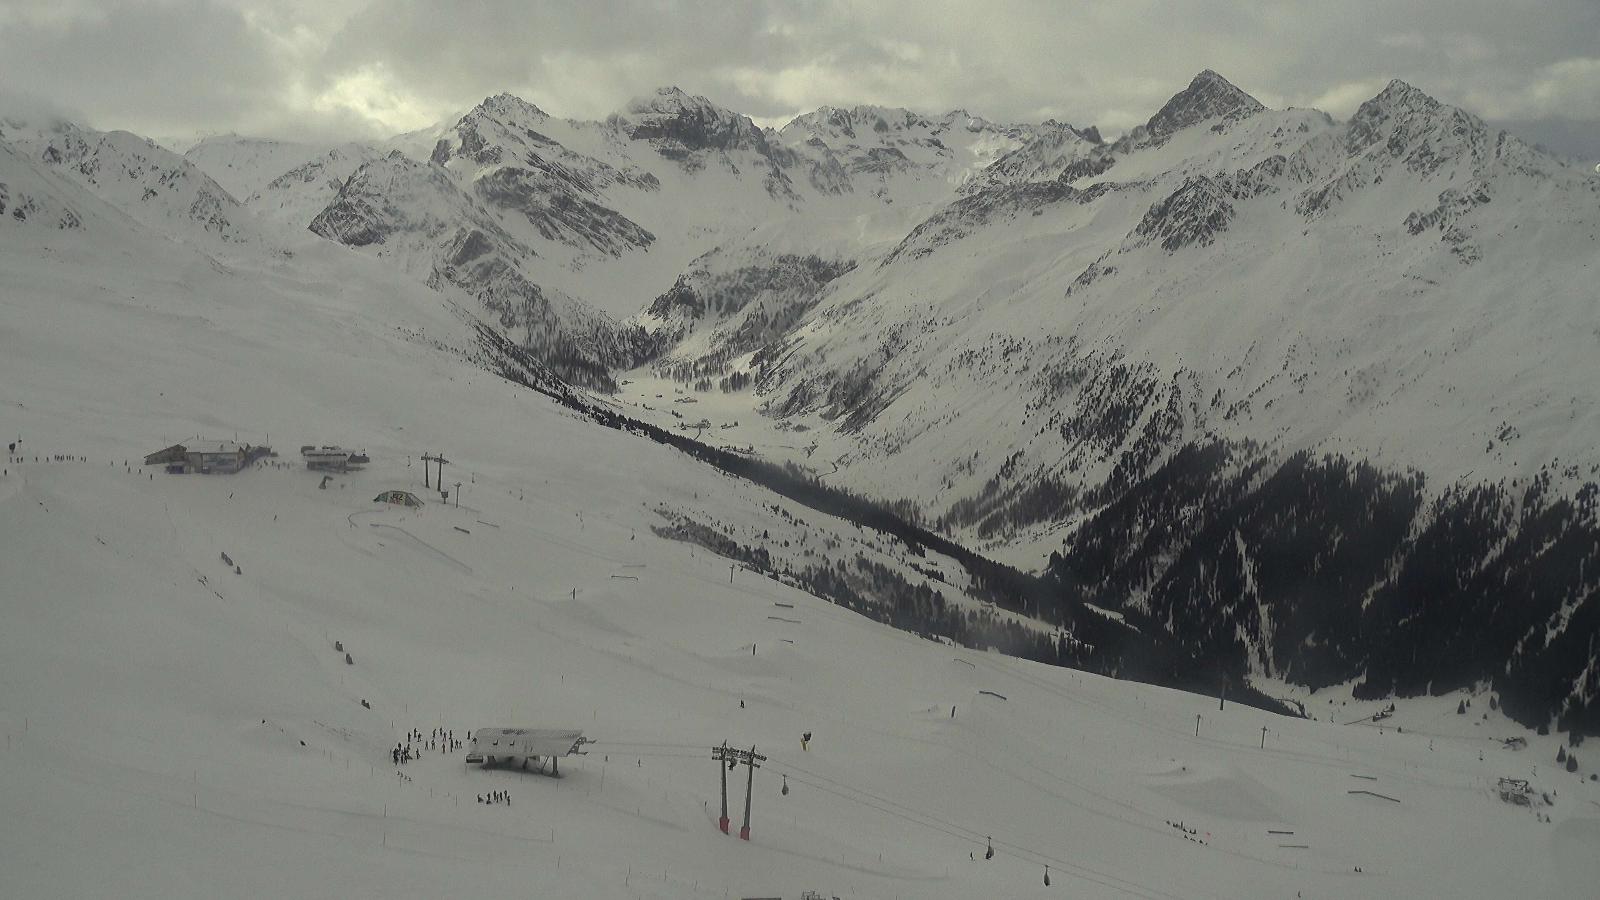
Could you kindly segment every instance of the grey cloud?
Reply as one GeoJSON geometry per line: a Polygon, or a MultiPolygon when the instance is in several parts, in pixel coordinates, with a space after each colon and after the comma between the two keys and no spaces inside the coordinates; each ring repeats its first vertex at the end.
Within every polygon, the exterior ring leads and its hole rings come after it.
{"type": "Polygon", "coordinates": [[[226,120],[237,112],[272,104],[282,75],[255,34],[236,13],[211,3],[175,3],[114,5],[107,9],[64,16],[40,15],[24,21],[10,21],[0,32],[0,80],[15,91],[38,95],[85,110],[96,122],[154,130],[194,121],[226,120]]]}
{"type": "Polygon", "coordinates": [[[1494,121],[1514,122],[1554,149],[1575,156],[1600,156],[1600,3],[1590,0],[1542,0],[1537,4],[1459,0],[1283,0],[1274,4],[1213,0],[1102,0],[1070,4],[1052,0],[753,0],[729,3],[722,0],[543,0],[268,2],[113,3],[100,7],[0,0],[0,83],[55,98],[130,127],[369,134],[383,129],[373,110],[339,102],[351,85],[380,84],[412,128],[463,109],[489,94],[508,89],[560,116],[600,117],[659,85],[672,83],[767,121],[826,104],[884,103],[935,113],[958,107],[1002,121],[1053,117],[1116,131],[1140,122],[1201,68],[1214,68],[1270,105],[1319,105],[1340,117],[1396,76],[1494,121]]]}

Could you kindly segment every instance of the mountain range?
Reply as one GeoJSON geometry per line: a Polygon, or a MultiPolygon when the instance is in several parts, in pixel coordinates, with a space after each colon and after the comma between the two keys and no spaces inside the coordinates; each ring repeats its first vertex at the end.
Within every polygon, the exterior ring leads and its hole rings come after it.
{"type": "Polygon", "coordinates": [[[226,267],[231,259],[278,260],[335,249],[438,293],[495,372],[513,355],[524,376],[573,386],[597,404],[714,445],[788,464],[1047,580],[1055,599],[1036,615],[1060,623],[1092,612],[1169,635],[1224,680],[1321,686],[1354,682],[1357,696],[1433,693],[1491,684],[1511,715],[1531,724],[1600,731],[1600,422],[1594,362],[1599,351],[1600,179],[1397,80],[1341,121],[1313,109],[1271,109],[1208,69],[1137,127],[1109,141],[1093,125],[996,123],[960,110],[934,116],[885,107],[822,108],[775,129],[672,87],[641,98],[601,122],[561,119],[516,96],[497,94],[445,124],[376,144],[317,145],[211,138],[179,155],[128,133],[0,119],[0,208],[9,229],[147,231],[226,267]]]}

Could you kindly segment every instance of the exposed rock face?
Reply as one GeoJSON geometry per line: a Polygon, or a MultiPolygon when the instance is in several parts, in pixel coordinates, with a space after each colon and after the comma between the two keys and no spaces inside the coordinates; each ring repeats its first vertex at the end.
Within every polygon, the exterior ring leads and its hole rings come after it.
{"type": "Polygon", "coordinates": [[[439,288],[449,285],[476,299],[502,327],[517,334],[534,355],[559,374],[576,383],[599,387],[611,386],[609,369],[630,363],[639,351],[635,344],[639,336],[562,293],[548,291],[522,274],[535,252],[504,228],[482,201],[463,191],[443,166],[412,161],[397,152],[363,166],[344,184],[335,200],[310,224],[312,232],[352,247],[376,247],[425,269],[427,283],[439,288]]]}
{"type": "Polygon", "coordinates": [[[536,163],[532,168],[500,167],[474,180],[473,190],[486,204],[521,215],[546,239],[581,248],[591,248],[616,257],[628,249],[649,247],[655,236],[621,214],[584,197],[570,189],[565,179],[551,174],[549,168],[536,163]]]}
{"type": "Polygon", "coordinates": [[[772,154],[764,133],[748,118],[718,107],[703,97],[689,95],[676,87],[666,87],[658,90],[653,96],[637,100],[628,107],[625,129],[630,139],[651,142],[659,154],[679,160],[696,151],[715,150],[721,151],[746,150],[765,156],[772,154]]]}
{"type": "Polygon", "coordinates": [[[1145,129],[1151,137],[1160,139],[1199,123],[1222,118],[1237,118],[1250,115],[1266,109],[1261,103],[1208,68],[1196,76],[1185,90],[1172,97],[1146,124],[1145,129]]]}
{"type": "Polygon", "coordinates": [[[785,336],[815,303],[826,286],[855,266],[853,261],[824,259],[815,255],[751,253],[728,259],[736,254],[718,250],[701,259],[666,292],[660,295],[638,319],[662,352],[671,354],[654,362],[658,370],[686,380],[695,381],[729,375],[728,362],[732,357],[756,351],[785,336]]]}
{"type": "Polygon", "coordinates": [[[1234,208],[1228,201],[1228,192],[1213,178],[1198,176],[1187,180],[1173,193],[1150,208],[1133,232],[1133,238],[1158,242],[1163,249],[1172,252],[1191,244],[1210,245],[1235,216],[1234,208]]]}

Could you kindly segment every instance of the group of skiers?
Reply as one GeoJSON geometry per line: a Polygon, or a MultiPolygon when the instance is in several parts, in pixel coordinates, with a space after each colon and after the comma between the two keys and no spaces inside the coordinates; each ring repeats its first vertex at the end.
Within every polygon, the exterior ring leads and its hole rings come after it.
{"type": "MultiPolygon", "coordinates": [[[[32,457],[32,462],[61,463],[81,463],[88,462],[88,457],[74,454],[49,454],[44,456],[36,455],[32,457]]],[[[29,458],[16,452],[18,441],[8,445],[7,464],[25,464],[29,462],[29,458]]],[[[9,477],[9,465],[0,471],[0,476],[9,477]]],[[[124,460],[125,471],[131,473],[131,464],[128,460],[124,460]]],[[[110,460],[107,465],[114,467],[116,461],[110,460]]],[[[153,481],[153,472],[147,476],[153,481]]]]}
{"type": "MultiPolygon", "coordinates": [[[[87,457],[78,455],[58,454],[50,454],[42,456],[35,455],[31,458],[33,463],[44,462],[56,463],[73,462],[87,462],[87,457]]],[[[26,464],[30,458],[17,452],[17,447],[21,442],[20,437],[17,441],[8,443],[7,464],[26,464]]],[[[9,467],[6,467],[3,474],[9,477],[9,467]]]]}
{"type": "MultiPolygon", "coordinates": [[[[31,461],[37,463],[42,461],[54,463],[75,462],[87,462],[87,457],[75,455],[59,454],[51,454],[43,456],[34,455],[31,461]]],[[[14,443],[8,453],[7,462],[15,464],[23,464],[29,462],[29,458],[14,451],[14,443]]]]}
{"type": "Polygon", "coordinates": [[[442,754],[461,749],[464,743],[454,738],[452,729],[436,728],[426,734],[417,729],[408,730],[405,743],[397,743],[390,753],[396,766],[420,758],[422,753],[437,750],[442,754]]]}
{"type": "Polygon", "coordinates": [[[486,795],[481,794],[477,796],[478,803],[483,804],[504,804],[509,806],[511,802],[508,791],[494,791],[486,795]]]}

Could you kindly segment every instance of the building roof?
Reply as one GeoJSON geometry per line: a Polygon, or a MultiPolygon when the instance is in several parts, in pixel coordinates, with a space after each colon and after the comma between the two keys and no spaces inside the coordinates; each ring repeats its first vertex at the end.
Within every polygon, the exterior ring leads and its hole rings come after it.
{"type": "Polygon", "coordinates": [[[234,441],[220,440],[200,440],[184,445],[189,452],[210,454],[219,453],[233,454],[244,452],[248,446],[234,441]]]}
{"type": "Polygon", "coordinates": [[[559,729],[541,729],[506,727],[484,727],[473,732],[471,749],[479,753],[494,756],[528,756],[559,757],[575,753],[583,737],[581,730],[559,729]]]}

